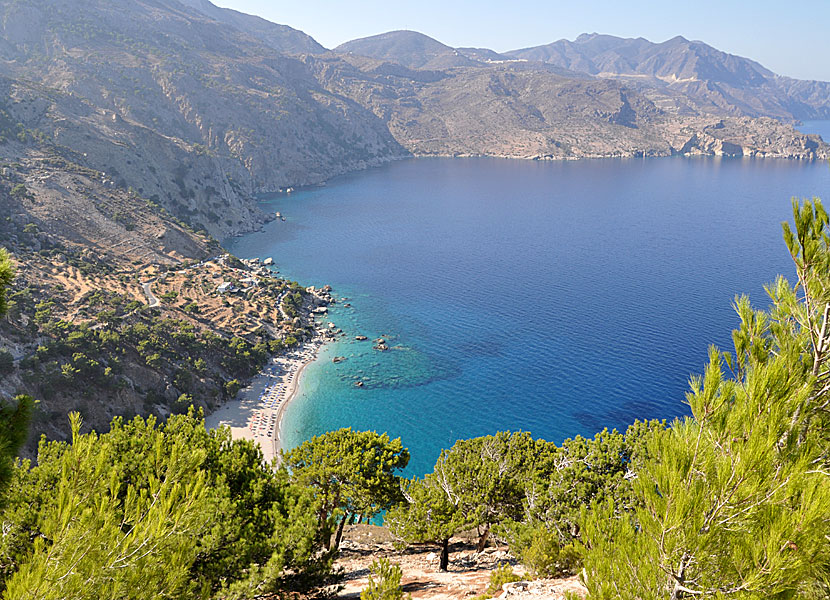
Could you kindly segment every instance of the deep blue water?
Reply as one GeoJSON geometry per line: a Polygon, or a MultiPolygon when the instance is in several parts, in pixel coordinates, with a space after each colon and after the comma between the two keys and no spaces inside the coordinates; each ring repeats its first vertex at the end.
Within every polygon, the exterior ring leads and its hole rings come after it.
{"type": "Polygon", "coordinates": [[[830,170],[824,162],[700,158],[540,162],[488,159],[414,159],[339,178],[325,186],[271,199],[263,206],[288,216],[228,245],[239,256],[273,256],[282,274],[308,285],[331,284],[353,307],[338,305],[329,318],[349,334],[306,371],[300,396],[287,410],[283,433],[290,447],[315,434],[344,426],[382,431],[401,437],[412,453],[410,474],[430,471],[441,449],[460,438],[520,429],[557,442],[577,434],[590,435],[604,427],[624,428],[638,418],[672,418],[686,413],[685,396],[690,375],[703,371],[709,343],[728,349],[736,319],[731,303],[737,293],[749,293],[758,306],[768,305],[762,287],[780,273],[791,276],[791,263],[782,239],[780,223],[791,216],[791,196],[830,195],[830,170]],[[382,354],[352,336],[386,337],[393,350],[382,354]],[[341,364],[330,362],[335,354],[349,357],[341,364]]]}
{"type": "Polygon", "coordinates": [[[805,121],[802,125],[795,127],[803,133],[814,134],[819,134],[825,142],[830,142],[830,121],[805,121]]]}

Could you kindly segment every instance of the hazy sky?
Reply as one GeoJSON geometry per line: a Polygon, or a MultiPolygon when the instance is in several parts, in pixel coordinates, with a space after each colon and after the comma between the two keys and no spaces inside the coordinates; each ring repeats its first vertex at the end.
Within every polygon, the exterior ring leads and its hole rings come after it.
{"type": "Polygon", "coordinates": [[[397,29],[410,29],[422,32],[451,46],[474,46],[503,51],[548,43],[563,38],[572,39],[581,33],[594,32],[662,41],[678,35],[703,41],[722,50],[756,60],[777,73],[800,78],[830,80],[830,0],[689,0],[571,0],[411,0],[395,2],[390,0],[212,0],[218,5],[261,16],[271,21],[288,25],[306,32],[328,49],[345,41],[397,29]]]}

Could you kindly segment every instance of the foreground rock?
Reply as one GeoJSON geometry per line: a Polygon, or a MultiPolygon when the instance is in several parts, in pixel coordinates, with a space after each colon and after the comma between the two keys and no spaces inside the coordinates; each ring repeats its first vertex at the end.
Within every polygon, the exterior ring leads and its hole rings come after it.
{"type": "MultiPolygon", "coordinates": [[[[483,553],[476,553],[474,541],[463,537],[453,539],[451,558],[448,572],[438,571],[438,558],[434,547],[427,545],[408,548],[401,552],[394,549],[392,537],[385,528],[366,525],[358,525],[347,528],[337,565],[345,570],[344,587],[336,597],[346,599],[357,599],[368,581],[369,568],[373,560],[384,557],[400,565],[403,571],[402,588],[416,599],[455,600],[470,598],[484,592],[488,585],[491,571],[505,563],[513,565],[516,574],[525,572],[503,548],[488,547],[483,553]]],[[[525,598],[560,600],[566,590],[584,597],[586,590],[575,576],[565,579],[525,581],[505,585],[500,597],[519,600],[525,598]]]]}

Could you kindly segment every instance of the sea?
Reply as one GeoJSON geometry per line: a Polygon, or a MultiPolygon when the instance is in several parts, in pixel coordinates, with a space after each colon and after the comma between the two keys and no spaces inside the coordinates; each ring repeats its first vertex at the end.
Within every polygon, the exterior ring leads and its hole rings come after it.
{"type": "MultiPolygon", "coordinates": [[[[331,285],[338,300],[324,319],[346,333],[305,370],[297,397],[286,409],[282,430],[284,447],[291,448],[315,435],[342,427],[383,432],[401,439],[412,455],[406,475],[421,475],[432,470],[440,451],[462,438],[520,430],[557,443],[576,435],[591,436],[605,428],[623,430],[637,419],[673,419],[690,413],[686,400],[690,377],[703,372],[710,345],[729,351],[737,319],[733,306],[736,295],[747,294],[758,308],[769,306],[764,287],[780,274],[793,279],[793,265],[782,238],[781,223],[792,218],[792,198],[830,197],[830,167],[826,161],[676,157],[651,159],[610,159],[546,162],[483,158],[412,158],[334,179],[324,185],[265,198],[261,208],[287,217],[225,244],[240,257],[273,257],[281,275],[306,285],[331,285]],[[377,338],[385,339],[389,351],[372,349],[377,338]]],[[[811,122],[800,128],[830,140],[830,122],[811,122]]]]}

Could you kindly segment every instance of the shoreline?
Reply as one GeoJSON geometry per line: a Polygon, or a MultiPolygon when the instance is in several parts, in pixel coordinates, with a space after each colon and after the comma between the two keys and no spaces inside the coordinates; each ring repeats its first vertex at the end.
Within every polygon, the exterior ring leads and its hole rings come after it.
{"type": "Polygon", "coordinates": [[[285,411],[289,404],[295,399],[299,392],[301,380],[306,368],[319,358],[319,354],[326,342],[322,341],[313,349],[313,355],[309,358],[301,363],[298,368],[291,384],[290,389],[286,394],[284,399],[276,413],[275,419],[276,423],[272,440],[274,457],[279,458],[280,452],[283,448],[281,439],[282,427],[285,411]]]}
{"type": "Polygon", "coordinates": [[[268,363],[234,399],[229,401],[205,418],[206,429],[215,429],[223,425],[230,428],[232,439],[248,439],[258,443],[262,451],[264,460],[270,464],[274,459],[278,459],[282,448],[281,431],[286,407],[295,399],[299,391],[301,378],[307,366],[317,359],[321,350],[328,340],[319,334],[283,355],[270,358],[268,363]]]}

